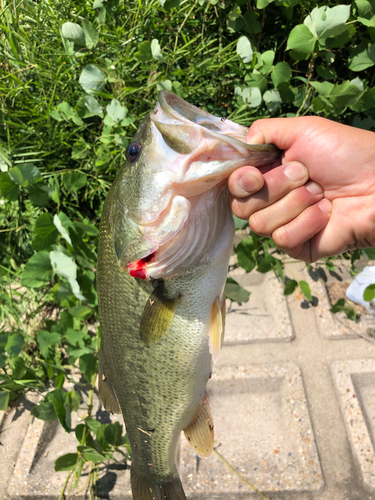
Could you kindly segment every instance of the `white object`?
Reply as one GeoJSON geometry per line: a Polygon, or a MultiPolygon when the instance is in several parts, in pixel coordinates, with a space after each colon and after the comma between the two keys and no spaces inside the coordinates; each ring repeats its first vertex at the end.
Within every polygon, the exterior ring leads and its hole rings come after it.
{"type": "Polygon", "coordinates": [[[366,266],[355,278],[348,288],[346,292],[346,296],[352,301],[364,307],[371,314],[375,315],[375,300],[371,300],[370,302],[366,302],[363,297],[364,292],[368,285],[375,284],[375,266],[366,266]]]}

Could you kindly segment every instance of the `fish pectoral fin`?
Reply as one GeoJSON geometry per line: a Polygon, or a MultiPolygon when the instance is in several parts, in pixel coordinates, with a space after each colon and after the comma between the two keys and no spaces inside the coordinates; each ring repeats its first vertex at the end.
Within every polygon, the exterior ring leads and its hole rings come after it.
{"type": "Polygon", "coordinates": [[[187,500],[179,477],[177,476],[169,479],[157,481],[150,477],[144,477],[138,474],[133,465],[132,465],[130,473],[131,477],[131,483],[133,500],[187,500]]]}
{"type": "Polygon", "coordinates": [[[164,293],[163,282],[161,282],[155,289],[148,299],[144,308],[140,324],[139,332],[140,338],[144,344],[149,345],[158,342],[166,335],[172,324],[178,300],[178,297],[169,297],[164,293]]]}
{"type": "Polygon", "coordinates": [[[212,356],[213,362],[215,363],[219,356],[220,350],[224,339],[225,327],[225,310],[226,306],[225,301],[225,296],[223,292],[219,297],[216,298],[213,304],[211,311],[211,317],[209,329],[210,343],[210,352],[212,356]]]}
{"type": "Polygon", "coordinates": [[[187,440],[198,455],[202,457],[207,457],[212,453],[214,444],[214,426],[210,408],[208,395],[206,394],[201,404],[192,421],[186,429],[184,429],[184,433],[187,440]]]}
{"type": "Polygon", "coordinates": [[[120,406],[115,392],[109,380],[105,374],[103,354],[99,354],[99,384],[98,382],[99,389],[99,397],[102,403],[106,410],[115,413],[121,413],[120,406]]]}

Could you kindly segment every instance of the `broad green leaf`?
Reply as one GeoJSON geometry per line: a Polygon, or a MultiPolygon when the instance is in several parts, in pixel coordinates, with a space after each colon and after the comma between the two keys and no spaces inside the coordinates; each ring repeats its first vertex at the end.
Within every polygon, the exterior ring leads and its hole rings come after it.
{"type": "Polygon", "coordinates": [[[267,90],[268,84],[267,78],[256,70],[255,69],[252,73],[245,76],[245,84],[250,87],[257,87],[259,88],[261,92],[265,92],[267,90]]]}
{"type": "Polygon", "coordinates": [[[19,188],[17,184],[13,181],[8,172],[2,172],[0,175],[0,196],[10,201],[16,201],[18,198],[19,192],[19,188]]]}
{"type": "Polygon", "coordinates": [[[87,183],[87,177],[84,173],[80,172],[69,172],[64,176],[63,181],[64,184],[69,191],[73,191],[74,192],[79,190],[83,188],[87,183]]]}
{"type": "Polygon", "coordinates": [[[22,187],[27,186],[42,178],[40,170],[32,163],[22,163],[24,164],[19,164],[15,167],[9,170],[9,174],[15,183],[22,187]]]}
{"type": "Polygon", "coordinates": [[[80,117],[79,116],[77,112],[68,102],[64,101],[58,105],[58,111],[65,120],[69,121],[69,120],[73,121],[76,125],[83,125],[84,123],[80,117]]]}
{"type": "Polygon", "coordinates": [[[55,471],[67,471],[75,469],[78,459],[78,454],[76,453],[70,453],[63,455],[56,459],[55,462],[55,466],[54,464],[55,471]]]}
{"type": "Polygon", "coordinates": [[[237,53],[241,58],[244,63],[248,63],[252,62],[253,58],[253,50],[251,46],[251,44],[249,40],[246,36],[241,36],[243,37],[240,37],[237,43],[237,53]]]}
{"type": "Polygon", "coordinates": [[[297,287],[298,286],[298,282],[295,280],[288,280],[285,284],[284,291],[284,295],[289,295],[293,293],[297,287]]]}
{"type": "Polygon", "coordinates": [[[307,26],[313,35],[318,38],[323,39],[336,36],[340,34],[347,29],[345,24],[349,17],[350,13],[350,5],[337,5],[332,8],[325,6],[319,7],[315,7],[311,13],[304,19],[304,25],[307,26]]]}
{"type": "Polygon", "coordinates": [[[371,17],[374,13],[375,9],[375,5],[373,1],[372,4],[370,1],[366,0],[355,0],[355,3],[357,7],[359,16],[366,17],[370,16],[371,17]]]}
{"type": "Polygon", "coordinates": [[[323,82],[311,81],[310,84],[316,91],[320,94],[324,96],[329,96],[332,91],[334,88],[334,84],[333,84],[329,82],[323,82]]]}
{"type": "Polygon", "coordinates": [[[78,283],[76,279],[77,271],[77,266],[72,258],[59,251],[52,251],[49,255],[54,272],[67,279],[71,285],[73,293],[78,299],[83,300],[85,299],[83,295],[80,292],[78,283]]]}
{"type": "Polygon", "coordinates": [[[364,251],[369,259],[374,260],[375,260],[375,248],[367,248],[365,249],[364,250],[364,251]]]}
{"type": "Polygon", "coordinates": [[[100,69],[93,65],[89,63],[84,69],[81,74],[79,78],[79,82],[82,87],[87,94],[94,94],[98,92],[102,91],[105,85],[105,75],[100,69]]]}
{"type": "Polygon", "coordinates": [[[89,95],[84,97],[84,103],[88,110],[94,115],[96,115],[101,116],[103,112],[103,108],[102,107],[95,97],[89,95]]]}
{"type": "Polygon", "coordinates": [[[224,291],[225,297],[229,299],[234,302],[243,303],[248,302],[250,296],[250,292],[249,292],[240,285],[232,278],[227,278],[224,291]]]}
{"type": "Polygon", "coordinates": [[[38,218],[35,224],[34,233],[34,238],[32,242],[32,247],[35,251],[39,251],[47,249],[51,247],[55,242],[58,236],[58,232],[53,222],[52,216],[48,213],[42,213],[38,218]]]}
{"type": "Polygon", "coordinates": [[[266,255],[260,262],[257,267],[257,271],[261,273],[266,273],[275,267],[278,261],[274,257],[270,255],[266,255]]]}
{"type": "Polygon", "coordinates": [[[21,284],[28,287],[33,288],[37,288],[42,286],[48,283],[52,278],[52,268],[49,256],[49,253],[45,251],[41,251],[32,256],[26,264],[21,275],[21,284]]]}
{"type": "Polygon", "coordinates": [[[121,104],[117,99],[113,99],[110,104],[106,107],[107,112],[110,117],[115,123],[119,123],[120,121],[124,119],[127,113],[127,108],[122,106],[121,104]]]}
{"type": "Polygon", "coordinates": [[[153,57],[151,49],[151,42],[149,41],[144,41],[139,45],[138,50],[135,54],[135,58],[139,61],[145,63],[151,60],[152,60],[153,57]]]}
{"type": "Polygon", "coordinates": [[[243,220],[239,218],[234,215],[233,216],[235,227],[236,230],[243,229],[248,226],[248,222],[247,220],[243,220]]]}
{"type": "Polygon", "coordinates": [[[5,346],[5,350],[11,358],[17,357],[20,352],[21,352],[24,345],[24,340],[19,334],[15,333],[8,336],[8,338],[7,342],[5,346]]]}
{"type": "Polygon", "coordinates": [[[244,25],[244,29],[250,34],[257,34],[261,32],[261,26],[257,19],[256,13],[252,9],[248,9],[244,15],[243,17],[244,25]]]}
{"type": "Polygon", "coordinates": [[[293,28],[290,33],[288,38],[287,45],[287,50],[292,50],[291,55],[293,59],[300,60],[304,60],[308,59],[314,50],[316,39],[315,37],[307,26],[300,24],[293,28]]]}
{"type": "Polygon", "coordinates": [[[34,416],[39,419],[46,421],[51,421],[56,420],[57,416],[52,402],[48,400],[43,400],[38,404],[33,407],[31,411],[31,415],[34,416]]]}
{"type": "Polygon", "coordinates": [[[275,87],[277,88],[279,84],[286,82],[289,82],[292,77],[292,72],[290,67],[288,63],[286,62],[280,62],[276,64],[276,65],[273,69],[271,74],[271,78],[273,82],[275,87]]]}
{"type": "Polygon", "coordinates": [[[307,299],[307,300],[312,301],[312,296],[310,288],[307,282],[302,280],[302,281],[299,282],[299,285],[302,292],[307,299]]]}
{"type": "Polygon", "coordinates": [[[54,189],[49,186],[39,182],[34,184],[33,184],[27,188],[28,193],[30,199],[35,206],[43,206],[48,205],[51,200],[54,193],[54,189]]]}
{"type": "Polygon", "coordinates": [[[86,379],[89,383],[94,383],[98,368],[97,357],[92,353],[87,353],[80,356],[79,361],[79,367],[81,371],[84,375],[86,379]]]}
{"type": "Polygon", "coordinates": [[[41,352],[44,357],[47,357],[48,353],[50,347],[59,343],[61,339],[60,333],[45,331],[47,330],[42,330],[37,334],[37,338],[39,346],[41,352]]]}
{"type": "Polygon", "coordinates": [[[266,8],[269,4],[273,2],[275,0],[257,0],[256,5],[257,9],[262,9],[266,8]]]}
{"type": "Polygon", "coordinates": [[[63,373],[58,373],[60,374],[56,376],[55,380],[55,384],[57,389],[61,389],[64,383],[65,379],[65,374],[63,373]]]}
{"type": "Polygon", "coordinates": [[[165,81],[158,82],[157,85],[157,89],[160,90],[165,90],[172,91],[172,82],[169,80],[163,80],[165,81]]]}
{"type": "Polygon", "coordinates": [[[316,67],[317,71],[317,72],[320,77],[326,80],[331,80],[336,78],[337,76],[336,71],[328,67],[322,66],[324,65],[320,65],[316,67]]]}
{"type": "Polygon", "coordinates": [[[9,401],[9,392],[4,390],[0,390],[0,411],[6,411],[9,401]]]}
{"type": "Polygon", "coordinates": [[[280,93],[276,90],[269,90],[271,91],[266,91],[263,96],[264,102],[266,103],[267,109],[271,112],[269,113],[274,113],[280,108],[282,101],[280,93]]]}
{"type": "Polygon", "coordinates": [[[96,236],[100,233],[99,232],[98,228],[90,224],[85,223],[77,221],[74,221],[74,226],[79,229],[91,236],[96,236]]]}
{"type": "Polygon", "coordinates": [[[248,87],[242,90],[242,96],[244,103],[248,104],[249,107],[257,107],[261,104],[262,100],[262,95],[260,89],[256,87],[248,87]]]}
{"type": "Polygon", "coordinates": [[[239,265],[247,272],[252,271],[257,264],[257,252],[258,248],[252,237],[250,236],[239,243],[236,248],[236,252],[239,265]]]}
{"type": "Polygon", "coordinates": [[[365,290],[364,289],[363,299],[367,302],[368,302],[375,299],[375,284],[369,284],[371,285],[367,286],[365,290]]]}
{"type": "Polygon", "coordinates": [[[98,32],[92,23],[84,19],[82,22],[82,28],[86,45],[87,48],[91,49],[97,45],[99,41],[99,34],[98,32]]]}
{"type": "Polygon", "coordinates": [[[74,307],[69,309],[69,312],[72,316],[82,320],[87,319],[88,317],[92,315],[92,308],[85,306],[76,306],[74,307]]]}
{"type": "Polygon", "coordinates": [[[375,44],[362,44],[355,49],[351,54],[349,68],[353,71],[357,72],[362,71],[366,69],[375,65],[375,44]]]}
{"type": "Polygon", "coordinates": [[[354,103],[356,99],[361,92],[358,86],[352,84],[348,81],[346,81],[341,84],[336,84],[330,94],[329,97],[331,101],[335,107],[343,107],[348,106],[354,103]]]}
{"type": "Polygon", "coordinates": [[[64,37],[65,38],[70,41],[79,46],[84,47],[86,46],[85,37],[84,31],[82,29],[78,24],[70,22],[67,22],[62,25],[62,33],[64,37]]]}
{"type": "Polygon", "coordinates": [[[92,432],[96,435],[97,435],[97,433],[102,426],[104,424],[102,424],[97,420],[91,417],[89,417],[85,419],[85,422],[92,432]]]}
{"type": "Polygon", "coordinates": [[[66,339],[71,345],[76,346],[85,338],[83,337],[87,337],[86,331],[77,331],[71,328],[68,328],[65,334],[66,339]]]}
{"type": "Polygon", "coordinates": [[[77,449],[83,456],[86,461],[101,462],[103,462],[107,458],[98,451],[88,446],[78,446],[77,449]]]}
{"type": "Polygon", "coordinates": [[[153,58],[160,62],[165,62],[163,55],[162,56],[160,45],[158,40],[157,39],[153,39],[151,43],[151,50],[153,58]]]}
{"type": "Polygon", "coordinates": [[[55,226],[63,238],[71,245],[72,245],[72,242],[68,232],[62,224],[62,223],[58,215],[56,214],[55,213],[53,220],[53,222],[55,226]]]}

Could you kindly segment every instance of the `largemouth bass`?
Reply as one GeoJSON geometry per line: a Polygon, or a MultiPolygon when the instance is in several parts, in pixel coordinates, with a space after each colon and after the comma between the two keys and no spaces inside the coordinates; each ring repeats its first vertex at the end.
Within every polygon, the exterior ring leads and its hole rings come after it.
{"type": "Polygon", "coordinates": [[[111,411],[122,411],[132,452],[131,483],[134,500],[181,500],[186,499],[177,470],[175,456],[181,430],[199,455],[208,456],[213,448],[213,423],[206,391],[206,385],[223,339],[225,310],[224,288],[234,232],[234,227],[226,179],[238,167],[247,165],[262,166],[275,160],[281,152],[273,145],[253,146],[245,143],[247,129],[228,120],[220,119],[184,101],[171,92],[164,91],[159,94],[159,101],[143,122],[126,152],[127,161],[118,173],[105,202],[100,229],[97,285],[102,334],[99,375],[99,393],[104,406],[111,411]]]}

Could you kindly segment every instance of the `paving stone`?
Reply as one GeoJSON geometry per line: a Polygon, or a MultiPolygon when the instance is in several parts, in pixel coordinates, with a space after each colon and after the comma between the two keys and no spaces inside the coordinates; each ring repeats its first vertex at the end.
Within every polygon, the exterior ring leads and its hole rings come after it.
{"type": "MultiPolygon", "coordinates": [[[[215,441],[220,444],[218,450],[233,467],[242,474],[245,479],[264,492],[318,491],[324,484],[314,437],[306,402],[300,370],[294,363],[282,365],[266,365],[222,368],[215,371],[208,389],[215,426],[215,441]]],[[[188,495],[198,494],[199,498],[237,498],[250,489],[214,454],[198,462],[194,452],[183,438],[181,445],[180,473],[188,495]]]]}
{"type": "Polygon", "coordinates": [[[242,268],[238,268],[230,272],[230,276],[251,293],[249,302],[241,304],[232,303],[227,299],[227,308],[225,342],[227,344],[235,344],[251,342],[261,342],[290,341],[294,338],[294,334],[286,299],[283,293],[283,287],[274,276],[268,274],[252,273],[246,274],[242,268]]]}
{"type": "Polygon", "coordinates": [[[352,452],[359,464],[364,484],[371,489],[375,491],[375,359],[358,359],[360,360],[335,361],[331,366],[332,372],[343,417],[351,447],[352,452]]]}

